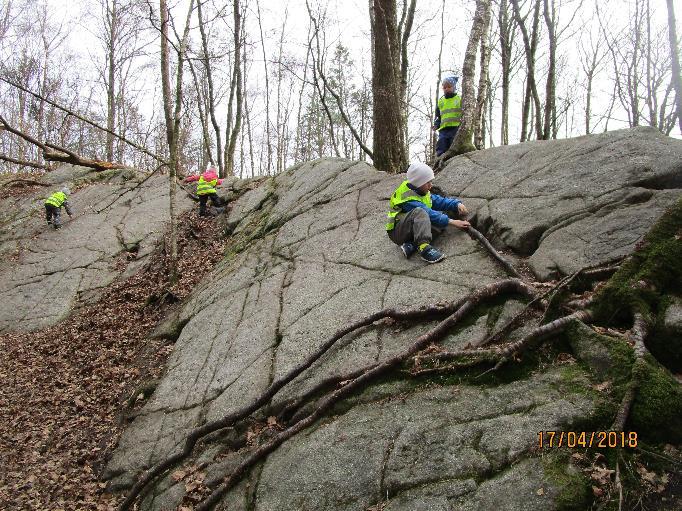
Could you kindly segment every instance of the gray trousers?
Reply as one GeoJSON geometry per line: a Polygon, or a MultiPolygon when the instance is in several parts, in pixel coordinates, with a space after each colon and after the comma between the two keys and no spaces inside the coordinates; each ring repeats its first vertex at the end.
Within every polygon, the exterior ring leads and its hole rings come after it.
{"type": "Polygon", "coordinates": [[[442,229],[436,228],[432,226],[428,213],[425,209],[416,207],[407,213],[401,213],[397,215],[394,229],[388,232],[389,237],[395,244],[401,245],[407,242],[411,242],[418,246],[424,243],[431,243],[432,239],[442,233],[442,229]]]}

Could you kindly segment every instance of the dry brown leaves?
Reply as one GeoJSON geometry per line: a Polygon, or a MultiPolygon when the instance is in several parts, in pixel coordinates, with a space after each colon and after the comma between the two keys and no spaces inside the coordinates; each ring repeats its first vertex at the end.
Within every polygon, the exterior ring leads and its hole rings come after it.
{"type": "MultiPolygon", "coordinates": [[[[161,341],[149,341],[146,336],[171,307],[169,300],[152,301],[150,297],[172,296],[181,301],[224,254],[224,241],[218,219],[201,219],[193,212],[181,218],[179,230],[180,283],[168,289],[166,259],[162,251],[154,254],[146,268],[132,277],[109,287],[96,305],[85,305],[60,324],[37,332],[0,335],[0,509],[27,509],[111,510],[120,498],[105,494],[105,484],[97,479],[125,424],[124,411],[126,402],[140,383],[161,377],[166,359],[172,348],[161,341]]],[[[122,266],[130,255],[123,253],[122,266]]],[[[55,294],[51,299],[63,299],[55,294]]]]}

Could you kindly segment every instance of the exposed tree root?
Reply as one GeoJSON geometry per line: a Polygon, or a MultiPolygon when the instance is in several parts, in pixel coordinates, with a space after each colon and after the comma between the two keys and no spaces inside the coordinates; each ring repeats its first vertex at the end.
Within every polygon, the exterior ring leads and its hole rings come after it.
{"type": "MultiPolygon", "coordinates": [[[[286,385],[308,368],[333,346],[340,339],[354,331],[383,319],[404,320],[440,316],[458,311],[468,303],[477,303],[487,297],[503,292],[515,291],[530,297],[534,296],[534,291],[531,287],[516,279],[509,279],[485,287],[466,298],[455,302],[399,311],[393,308],[384,309],[359,320],[339,330],[315,352],[308,357],[305,361],[271,384],[260,397],[250,404],[218,420],[207,423],[189,432],[182,451],[175,453],[151,468],[137,481],[120,507],[121,510],[129,509],[136,498],[148,484],[156,479],[191,453],[198,440],[211,433],[230,426],[236,422],[249,416],[266,404],[286,385]]],[[[360,380],[380,367],[385,365],[385,362],[379,366],[375,364],[355,372],[363,374],[352,382],[360,380]]],[[[335,392],[345,391],[340,395],[345,395],[349,386],[345,386],[335,392]]],[[[430,336],[425,342],[424,346],[430,342],[430,336]]],[[[394,358],[394,364],[401,362],[394,358]]],[[[378,374],[386,370],[384,366],[378,374]]]]}
{"type": "MultiPolygon", "coordinates": [[[[369,316],[339,331],[305,362],[275,382],[253,403],[230,415],[191,431],[186,440],[184,450],[170,457],[149,470],[133,488],[122,508],[126,510],[147,485],[190,454],[198,440],[209,433],[227,427],[256,413],[261,416],[269,409],[263,408],[275,394],[309,367],[346,334],[384,319],[397,320],[447,316],[434,327],[418,338],[404,351],[388,359],[345,374],[328,377],[303,394],[280,406],[279,413],[271,409],[285,427],[268,438],[262,438],[262,444],[256,447],[196,508],[204,511],[218,503],[225,493],[238,483],[251,468],[286,441],[307,428],[332,411],[338,402],[365,388],[369,383],[412,360],[413,366],[409,373],[416,376],[446,371],[450,372],[482,364],[493,365],[487,372],[498,370],[504,363],[529,350],[547,338],[561,333],[572,323],[598,321],[610,322],[625,300],[609,300],[604,293],[588,293],[587,298],[564,303],[570,290],[576,290],[575,282],[578,277],[596,280],[608,277],[618,270],[620,258],[595,266],[585,267],[565,277],[541,294],[519,279],[508,279],[485,287],[456,302],[400,312],[388,309],[369,316]],[[482,301],[506,292],[518,292],[531,299],[525,308],[495,333],[476,346],[468,345],[462,350],[451,352],[439,350],[434,343],[438,342],[482,301]],[[532,306],[544,312],[541,324],[551,307],[551,313],[566,309],[567,305],[578,309],[569,314],[537,327],[520,340],[502,345],[482,347],[499,341],[520,323],[532,306]],[[604,309],[604,303],[613,305],[604,309]]],[[[647,326],[642,314],[636,314],[631,336],[635,342],[635,363],[632,369],[632,377],[611,430],[622,431],[629,415],[631,407],[640,385],[646,384],[643,368],[647,351],[644,341],[647,334],[647,326]]],[[[478,231],[472,228],[470,235],[479,240],[490,254],[512,274],[520,274],[499,255],[478,231]]],[[[621,284],[623,273],[619,273],[612,281],[621,284]]],[[[635,285],[644,281],[638,275],[635,285]]],[[[650,291],[654,286],[648,286],[645,291],[650,291]]]]}
{"type": "Polygon", "coordinates": [[[639,313],[634,313],[634,323],[631,332],[631,337],[634,342],[635,361],[632,370],[632,377],[628,385],[627,389],[613,423],[610,429],[617,432],[623,431],[639,386],[641,384],[640,377],[640,372],[637,370],[640,365],[644,364],[644,356],[649,352],[646,347],[644,341],[648,333],[648,326],[643,316],[639,313]]]}
{"type": "Polygon", "coordinates": [[[479,231],[472,227],[468,227],[466,231],[472,239],[476,239],[496,261],[498,261],[510,276],[521,279],[523,278],[519,272],[514,267],[511,263],[501,256],[501,255],[479,231]]]}
{"type": "MultiPolygon", "coordinates": [[[[314,353],[309,356],[305,361],[271,384],[261,396],[250,404],[218,420],[203,425],[189,432],[182,450],[168,457],[151,468],[137,481],[120,507],[121,511],[128,509],[148,484],[156,479],[191,453],[198,440],[211,433],[230,426],[254,413],[270,401],[275,394],[309,367],[323,355],[341,338],[354,331],[384,319],[403,320],[449,315],[434,328],[417,339],[410,349],[379,364],[374,364],[348,374],[329,378],[307,393],[305,397],[313,397],[319,390],[344,381],[350,381],[318,402],[316,410],[280,433],[269,442],[259,448],[246,460],[237,469],[216,491],[219,495],[211,499],[217,499],[225,491],[251,466],[286,440],[311,424],[321,416],[336,402],[374,378],[390,370],[428,345],[446,334],[448,330],[479,303],[500,293],[517,292],[532,298],[535,294],[533,288],[517,279],[507,279],[482,288],[467,297],[454,302],[400,311],[390,308],[377,312],[355,322],[338,331],[314,353]]],[[[298,400],[284,410],[289,411],[299,408],[305,402],[298,400]]]]}
{"type": "Polygon", "coordinates": [[[488,349],[465,349],[452,352],[445,351],[423,356],[415,356],[414,368],[421,366],[425,362],[432,365],[445,360],[457,360],[454,364],[412,370],[410,374],[419,375],[447,372],[452,370],[488,362],[496,362],[495,367],[491,370],[496,370],[508,360],[527,350],[537,342],[562,332],[572,323],[576,321],[589,322],[591,318],[591,312],[584,310],[570,314],[538,327],[518,341],[488,349]]]}
{"type": "Polygon", "coordinates": [[[344,384],[358,377],[368,370],[372,369],[378,364],[376,364],[341,375],[332,376],[321,381],[309,390],[299,397],[286,405],[278,415],[278,419],[284,423],[293,423],[298,422],[302,417],[303,412],[302,408],[305,404],[310,402],[315,396],[336,386],[344,384]]]}
{"type": "Polygon", "coordinates": [[[376,365],[348,383],[320,400],[317,404],[317,408],[307,416],[278,434],[269,441],[258,448],[250,455],[203,501],[197,506],[197,510],[207,510],[217,503],[226,492],[241,480],[242,475],[265,456],[273,451],[282,443],[314,423],[326,413],[333,405],[353,392],[360,389],[367,383],[393,369],[423,349],[431,343],[442,339],[451,328],[483,301],[502,293],[516,292],[532,297],[535,293],[533,289],[518,279],[508,279],[484,287],[472,293],[466,298],[458,302],[459,306],[456,311],[420,337],[406,350],[376,365]]]}

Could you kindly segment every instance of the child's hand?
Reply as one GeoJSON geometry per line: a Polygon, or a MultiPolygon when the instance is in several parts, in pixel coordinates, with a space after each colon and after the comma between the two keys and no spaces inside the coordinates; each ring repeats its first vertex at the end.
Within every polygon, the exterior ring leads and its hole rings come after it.
{"type": "Polygon", "coordinates": [[[470,227],[470,223],[467,221],[450,219],[449,221],[449,225],[453,225],[455,227],[459,229],[464,230],[468,229],[470,227]]]}
{"type": "Polygon", "coordinates": [[[459,204],[458,205],[458,212],[461,216],[465,216],[468,214],[468,210],[467,209],[462,202],[459,204]]]}

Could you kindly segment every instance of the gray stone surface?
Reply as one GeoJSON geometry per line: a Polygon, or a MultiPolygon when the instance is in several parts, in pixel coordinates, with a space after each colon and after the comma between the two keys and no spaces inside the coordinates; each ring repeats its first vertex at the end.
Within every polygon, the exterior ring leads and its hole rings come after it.
{"type": "MultiPolygon", "coordinates": [[[[0,310],[0,332],[36,329],[54,324],[68,315],[77,301],[96,298],[99,290],[123,273],[131,273],[141,266],[157,245],[169,218],[167,177],[159,175],[151,178],[140,188],[131,190],[141,179],[140,174],[128,169],[95,173],[83,168],[66,165],[45,176],[43,180],[49,185],[30,195],[2,198],[0,222],[0,301],[4,304],[0,310]],[[69,185],[72,192],[69,201],[74,213],[72,219],[62,210],[63,227],[57,231],[46,225],[43,202],[47,196],[65,184],[69,185]],[[136,251],[135,257],[128,261],[127,252],[136,251]],[[97,213],[120,195],[111,207],[97,213]]],[[[178,193],[179,210],[191,208],[193,203],[182,193],[178,193]]]]}
{"type": "Polygon", "coordinates": [[[529,262],[532,269],[541,279],[547,279],[558,273],[568,274],[586,265],[600,262],[629,253],[654,220],[679,197],[682,190],[682,142],[663,136],[655,128],[641,128],[555,141],[536,141],[471,153],[453,159],[436,181],[441,188],[467,199],[474,208],[474,219],[479,228],[499,247],[508,247],[520,254],[531,256],[529,262]]]}
{"type": "MultiPolygon", "coordinates": [[[[535,378],[491,389],[464,386],[452,387],[419,388],[393,397],[357,405],[344,414],[325,421],[313,430],[300,434],[269,456],[260,475],[252,510],[294,511],[330,509],[343,510],[363,510],[384,501],[394,510],[433,509],[451,509],[460,502],[492,500],[503,483],[497,483],[496,490],[474,481],[497,478],[503,472],[502,480],[524,479],[524,484],[535,491],[543,485],[543,469],[535,460],[524,472],[515,467],[508,472],[508,466],[531,451],[537,440],[537,430],[566,428],[576,417],[583,417],[592,411],[592,403],[584,396],[563,396],[554,384],[561,378],[557,372],[551,371],[535,378]]],[[[549,495],[535,505],[527,509],[552,509],[549,495]]],[[[516,496],[505,495],[510,502],[528,500],[525,492],[516,496]]],[[[493,509],[484,506],[465,509],[493,509]]],[[[524,509],[519,505],[512,509],[524,509]]]]}
{"type": "MultiPolygon", "coordinates": [[[[199,286],[172,322],[182,327],[165,376],[141,412],[123,434],[104,475],[118,488],[129,484],[138,472],[179,448],[189,429],[242,407],[328,339],[338,329],[383,307],[413,307],[456,298],[506,275],[465,232],[449,230],[434,243],[448,255],[442,263],[429,266],[417,257],[407,260],[383,232],[388,198],[404,177],[380,173],[367,164],[340,159],[325,159],[301,164],[265,182],[236,201],[227,220],[233,239],[232,251],[199,286]]],[[[590,391],[575,394],[562,386],[560,370],[549,368],[524,380],[493,388],[468,386],[417,386],[411,381],[379,383],[340,405],[331,416],[284,444],[225,498],[231,509],[280,510],[362,510],[385,502],[388,509],[495,509],[508,500],[511,509],[552,509],[557,489],[550,486],[531,452],[538,431],[565,428],[592,413],[590,391]]],[[[542,280],[629,252],[665,207],[678,197],[681,186],[682,143],[643,128],[578,139],[528,143],[474,153],[453,159],[434,181],[445,194],[460,196],[473,212],[473,222],[499,246],[524,257],[542,280]]],[[[21,264],[12,266],[12,276],[51,263],[60,273],[58,285],[83,293],[106,280],[109,258],[128,243],[151,244],[152,237],[136,219],[148,201],[142,197],[103,222],[96,214],[83,220],[101,239],[93,249],[54,257],[31,253],[17,236],[4,236],[0,249],[8,255],[21,244],[21,264]]],[[[409,345],[433,323],[422,323],[403,328],[384,323],[349,335],[273,399],[275,406],[304,392],[322,379],[386,359],[409,345]]],[[[523,307],[518,301],[482,310],[443,342],[452,350],[481,339],[523,307]]],[[[148,509],[160,509],[179,499],[179,485],[161,482],[148,509]]],[[[100,185],[77,191],[74,199],[90,205],[102,200],[100,185]]],[[[214,482],[230,463],[218,461],[207,469],[214,482]]],[[[196,448],[195,455],[210,463],[213,446],[196,448]]],[[[60,238],[50,236],[44,243],[57,243],[60,238]]],[[[36,282],[52,277],[39,272],[36,282]]]]}
{"type": "Polygon", "coordinates": [[[675,332],[682,334],[682,298],[677,298],[676,296],[666,310],[664,318],[664,326],[668,329],[675,332]]]}

